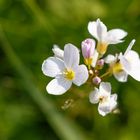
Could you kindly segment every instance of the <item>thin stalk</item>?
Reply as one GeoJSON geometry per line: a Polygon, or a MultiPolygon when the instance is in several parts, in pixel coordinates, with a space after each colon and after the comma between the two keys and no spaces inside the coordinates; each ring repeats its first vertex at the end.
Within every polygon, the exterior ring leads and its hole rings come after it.
{"type": "Polygon", "coordinates": [[[99,77],[102,79],[112,74],[110,72],[108,69],[108,71],[99,77]]]}

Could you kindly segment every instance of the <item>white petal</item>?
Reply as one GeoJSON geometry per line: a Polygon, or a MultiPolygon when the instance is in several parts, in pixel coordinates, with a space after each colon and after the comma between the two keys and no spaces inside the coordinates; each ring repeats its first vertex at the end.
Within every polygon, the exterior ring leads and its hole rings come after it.
{"type": "Polygon", "coordinates": [[[131,64],[128,59],[126,59],[121,53],[119,56],[120,62],[123,67],[124,71],[127,71],[125,72],[129,73],[127,72],[131,70],[131,64]]]}
{"type": "Polygon", "coordinates": [[[125,69],[129,75],[133,77],[135,80],[140,81],[140,61],[138,53],[132,50],[130,50],[125,56],[125,57],[129,63],[131,68],[130,69],[126,69],[125,67],[125,69]]]}
{"type": "Polygon", "coordinates": [[[97,23],[94,21],[90,22],[88,24],[88,30],[91,35],[98,40],[99,40],[97,33],[97,23]]]}
{"type": "Polygon", "coordinates": [[[136,51],[130,50],[130,52],[129,50],[125,56],[124,56],[129,62],[129,63],[133,64],[134,63],[138,64],[137,63],[140,59],[139,60],[139,55],[136,51]]]}
{"type": "Polygon", "coordinates": [[[92,91],[89,95],[89,101],[94,104],[98,103],[99,101],[99,93],[97,92],[99,92],[97,88],[95,88],[94,91],[92,91]]]}
{"type": "Polygon", "coordinates": [[[63,60],[64,55],[64,51],[63,50],[58,47],[60,46],[54,45],[52,50],[55,56],[56,57],[57,57],[63,60]]]}
{"type": "Polygon", "coordinates": [[[127,82],[127,80],[128,74],[124,71],[120,71],[122,72],[116,73],[115,72],[114,77],[120,82],[127,82]]]}
{"type": "Polygon", "coordinates": [[[100,115],[104,116],[111,112],[109,104],[109,102],[104,102],[106,103],[99,103],[98,107],[98,111],[100,115]]]}
{"type": "Polygon", "coordinates": [[[97,62],[99,53],[95,50],[93,55],[92,62],[91,66],[94,67],[95,67],[96,63],[97,62]]]}
{"type": "Polygon", "coordinates": [[[110,111],[111,111],[115,109],[117,105],[117,100],[116,102],[117,98],[117,94],[112,94],[110,97],[110,111]]]}
{"type": "Polygon", "coordinates": [[[125,52],[124,55],[124,56],[127,55],[127,54],[132,48],[135,42],[135,39],[133,39],[128,46],[128,47],[125,52]]]}
{"type": "Polygon", "coordinates": [[[98,110],[100,115],[101,114],[103,116],[104,116],[113,111],[113,109],[115,109],[117,105],[117,101],[116,103],[117,98],[117,94],[113,94],[109,97],[111,98],[107,101],[102,103],[99,103],[98,110]]]}
{"type": "Polygon", "coordinates": [[[75,66],[73,69],[75,73],[75,77],[73,81],[73,83],[77,85],[78,86],[82,85],[83,84],[87,81],[88,77],[88,71],[86,66],[84,65],[79,65],[81,66],[77,65],[79,66],[75,66]]]}
{"type": "Polygon", "coordinates": [[[110,44],[116,44],[121,42],[124,41],[120,39],[123,39],[127,34],[128,33],[121,29],[113,29],[109,31],[108,32],[106,38],[106,39],[109,45],[110,44]]]}
{"type": "Polygon", "coordinates": [[[62,95],[63,94],[71,87],[72,83],[73,82],[69,81],[62,77],[58,77],[60,78],[53,79],[47,86],[46,89],[49,94],[58,95],[62,95]]]}
{"type": "Polygon", "coordinates": [[[102,96],[110,96],[111,90],[111,84],[108,82],[101,82],[99,87],[99,91],[102,96]]]}
{"type": "Polygon", "coordinates": [[[104,61],[105,59],[105,63],[110,64],[110,63],[114,63],[117,59],[114,55],[107,55],[109,56],[105,57],[104,61]]]}
{"type": "Polygon", "coordinates": [[[47,76],[54,77],[61,72],[64,68],[64,62],[60,59],[54,57],[50,57],[44,61],[42,65],[42,69],[43,73],[47,76]]]}
{"type": "Polygon", "coordinates": [[[96,23],[97,21],[97,33],[99,40],[98,41],[104,42],[106,40],[104,40],[107,34],[107,26],[106,28],[105,24],[102,24],[104,23],[99,20],[101,19],[97,19],[96,23]]]}
{"type": "Polygon", "coordinates": [[[115,93],[116,94],[112,94],[110,97],[112,101],[113,100],[116,101],[118,97],[119,96],[115,93]]]}
{"type": "Polygon", "coordinates": [[[131,71],[130,70],[128,74],[134,78],[135,80],[140,81],[140,64],[136,66],[133,66],[133,69],[131,71]]]}
{"type": "Polygon", "coordinates": [[[138,53],[134,51],[130,50],[125,56],[126,57],[121,57],[121,60],[120,58],[122,65],[123,63],[124,69],[125,71],[136,80],[139,81],[140,81],[140,61],[138,53]]]}
{"type": "Polygon", "coordinates": [[[79,51],[74,45],[70,44],[66,44],[64,48],[64,62],[66,67],[68,68],[72,68],[74,66],[79,64],[79,61],[80,57],[79,59],[80,55],[79,57],[79,51]]]}

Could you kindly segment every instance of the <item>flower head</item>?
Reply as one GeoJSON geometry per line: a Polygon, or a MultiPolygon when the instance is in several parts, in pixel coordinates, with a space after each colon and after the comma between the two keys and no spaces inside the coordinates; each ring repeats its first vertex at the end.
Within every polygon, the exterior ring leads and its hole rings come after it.
{"type": "MultiPolygon", "coordinates": [[[[103,57],[107,50],[109,44],[115,44],[123,42],[123,39],[128,33],[121,29],[113,29],[108,31],[106,25],[99,19],[95,20],[97,21],[92,21],[88,23],[88,31],[96,40],[88,38],[82,41],[81,45],[82,53],[84,60],[85,65],[79,65],[80,59],[80,54],[79,50],[75,46],[71,44],[67,44],[64,46],[64,50],[60,49],[58,45],[54,45],[52,50],[55,56],[47,58],[42,65],[42,70],[45,75],[54,78],[54,79],[50,81],[46,87],[46,89],[49,94],[58,95],[64,94],[68,90],[69,90],[73,83],[78,86],[80,86],[85,83],[92,85],[94,90],[89,94],[89,98],[90,102],[94,104],[98,103],[98,111],[100,115],[104,116],[112,112],[116,111],[117,103],[117,94],[111,94],[111,84],[108,82],[104,82],[108,77],[113,75],[118,81],[122,82],[126,82],[129,75],[138,81],[140,81],[140,60],[139,56],[137,52],[132,50],[132,46],[134,45],[135,40],[132,40],[125,52],[126,53],[120,53],[115,55],[109,55],[105,58],[103,57]],[[106,67],[105,63],[106,63],[110,66],[106,67]]],[[[80,98],[82,95],[78,94],[80,98]]],[[[68,105],[67,107],[71,104],[68,105]]]]}
{"type": "Polygon", "coordinates": [[[114,55],[108,55],[105,59],[105,63],[109,64],[110,66],[110,73],[112,73],[116,79],[120,82],[126,82],[127,80],[128,74],[124,71],[124,67],[123,66],[120,62],[119,56],[117,53],[114,57],[114,55]]]}
{"type": "Polygon", "coordinates": [[[50,57],[44,61],[42,65],[42,69],[43,73],[47,76],[53,77],[56,79],[54,79],[48,84],[46,88],[49,94],[60,95],[64,93],[71,87],[72,83],[73,83],[78,86],[79,86],[85,83],[88,78],[88,71],[85,65],[79,65],[79,51],[74,45],[70,44],[66,44],[64,48],[64,53],[63,60],[57,57],[50,57]]]}
{"type": "Polygon", "coordinates": [[[101,19],[97,19],[96,21],[89,22],[88,25],[88,30],[91,35],[95,38],[97,39],[98,43],[97,47],[97,51],[102,55],[106,52],[107,48],[108,45],[111,44],[115,44],[123,42],[124,41],[120,39],[123,39],[127,34],[128,33],[121,29],[113,29],[109,31],[107,31],[107,28],[105,24],[101,21],[99,20],[101,19]]]}
{"type": "Polygon", "coordinates": [[[133,45],[134,45],[135,41],[134,38],[130,43],[124,54],[120,53],[119,60],[120,58],[120,63],[122,66],[124,71],[129,75],[135,79],[135,80],[140,81],[140,60],[139,56],[137,52],[133,50],[131,50],[133,45]]]}
{"type": "Polygon", "coordinates": [[[98,111],[100,115],[104,116],[111,112],[116,108],[117,104],[117,94],[112,94],[111,96],[111,87],[110,83],[106,82],[101,82],[98,90],[98,88],[94,88],[96,89],[90,93],[89,98],[90,102],[94,104],[99,103],[98,107],[98,111]]]}
{"type": "Polygon", "coordinates": [[[120,54],[115,56],[111,55],[109,55],[107,56],[105,61],[107,62],[105,63],[109,63],[112,69],[112,72],[116,79],[121,82],[126,82],[127,80],[128,75],[132,76],[135,80],[140,81],[140,59],[138,53],[135,51],[131,50],[133,45],[134,45],[135,41],[136,40],[132,40],[129,45],[124,54],[120,53],[120,54]]]}

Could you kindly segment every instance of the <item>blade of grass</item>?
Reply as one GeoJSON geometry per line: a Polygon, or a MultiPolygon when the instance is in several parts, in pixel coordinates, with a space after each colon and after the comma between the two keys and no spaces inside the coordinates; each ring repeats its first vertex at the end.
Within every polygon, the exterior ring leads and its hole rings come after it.
{"type": "Polygon", "coordinates": [[[71,120],[65,117],[59,112],[56,109],[53,103],[50,99],[45,97],[40,91],[34,83],[32,79],[33,77],[33,76],[29,69],[26,68],[20,60],[16,54],[13,50],[7,39],[3,30],[2,31],[2,26],[0,26],[0,41],[2,45],[1,46],[7,57],[10,62],[15,69],[21,77],[21,80],[24,81],[24,87],[28,92],[31,97],[34,101],[40,108],[40,109],[44,114],[45,115],[48,122],[49,123],[60,138],[60,139],[65,140],[87,140],[90,138],[87,138],[83,131],[71,120]]]}
{"type": "Polygon", "coordinates": [[[28,6],[29,10],[29,12],[30,10],[36,19],[44,29],[46,29],[47,32],[51,34],[54,30],[51,24],[50,23],[49,21],[48,23],[49,18],[47,21],[47,16],[45,16],[41,9],[36,3],[34,0],[26,0],[22,1],[25,6],[26,10],[28,6]]]}

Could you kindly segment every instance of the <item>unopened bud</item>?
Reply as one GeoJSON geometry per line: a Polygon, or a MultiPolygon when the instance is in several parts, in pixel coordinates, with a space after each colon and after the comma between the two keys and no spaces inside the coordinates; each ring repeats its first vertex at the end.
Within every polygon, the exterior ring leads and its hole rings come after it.
{"type": "Polygon", "coordinates": [[[95,85],[97,85],[101,82],[101,78],[97,76],[92,79],[92,80],[95,85]]]}
{"type": "Polygon", "coordinates": [[[99,59],[101,60],[98,60],[96,65],[98,69],[102,69],[104,65],[104,59],[99,59]]]}
{"type": "Polygon", "coordinates": [[[83,43],[81,44],[82,48],[82,52],[83,56],[85,59],[89,59],[93,57],[94,52],[95,48],[95,41],[92,39],[87,39],[81,42],[83,43]]]}
{"type": "Polygon", "coordinates": [[[89,70],[89,74],[92,75],[94,74],[93,70],[89,70]]]}

